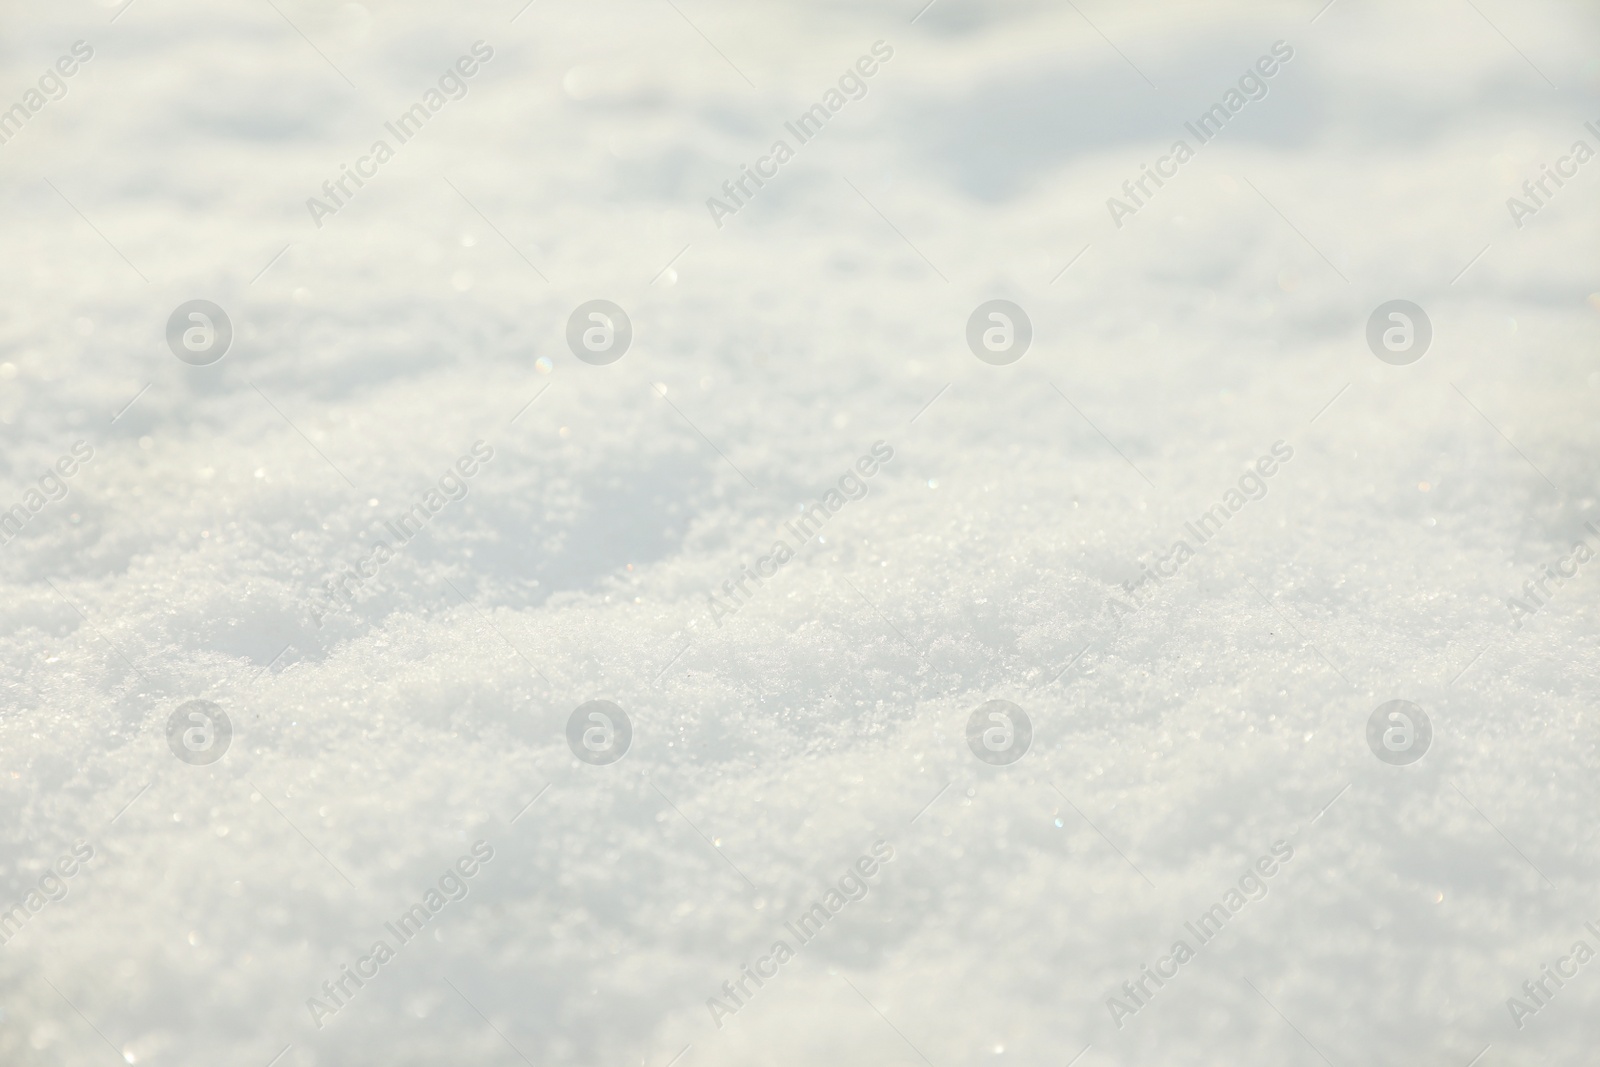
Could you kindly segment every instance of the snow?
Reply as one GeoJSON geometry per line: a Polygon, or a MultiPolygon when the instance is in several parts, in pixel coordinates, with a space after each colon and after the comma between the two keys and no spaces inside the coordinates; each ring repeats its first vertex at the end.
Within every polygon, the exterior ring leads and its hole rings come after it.
{"type": "Polygon", "coordinates": [[[0,107],[11,107],[79,40],[94,53],[0,150],[0,504],[27,517],[0,548],[0,909],[23,905],[0,953],[0,1062],[206,1065],[1018,1063],[1137,1064],[1581,1064],[1594,1056],[1600,965],[1572,957],[1579,940],[1598,950],[1595,577],[1574,543],[1596,548],[1596,169],[1586,161],[1518,226],[1506,200],[1600,132],[1600,21],[1576,4],[1141,4],[938,1],[934,4],[504,3],[68,3],[8,14],[0,107]],[[720,228],[705,205],[881,41],[894,56],[720,228]],[[1253,99],[1118,226],[1107,206],[1281,40],[1294,52],[1253,99]],[[306,206],[481,41],[494,55],[329,216],[306,206]],[[968,349],[968,316],[992,299],[1020,305],[1033,330],[1023,359],[994,366],[968,349]],[[1395,366],[1367,348],[1368,317],[1393,299],[1423,307],[1433,336],[1421,360],[1395,366]],[[195,366],[168,347],[168,317],[194,299],[224,308],[233,336],[222,359],[195,366]],[[633,330],[622,358],[598,365],[568,348],[568,317],[595,299],[621,306],[633,330]],[[1432,738],[1420,761],[1393,764],[1369,748],[1368,718],[1396,699],[1423,709],[1432,738]],[[991,700],[1023,708],[1032,743],[1014,763],[979,758],[968,720],[991,700]],[[863,890],[803,942],[786,928],[883,851],[863,890]],[[1123,990],[1183,939],[1194,952],[1142,1005],[1123,990]],[[211,728],[175,711],[211,701],[232,729],[221,759],[196,761],[211,728]],[[725,989],[784,940],[794,953],[740,1005],[725,989]],[[384,925],[455,885],[465,887],[404,943],[384,925]],[[1186,928],[1242,885],[1248,901],[1203,945],[1186,928]],[[362,985],[325,992],[383,939],[393,952],[362,985]],[[1523,989],[1546,965],[1578,968],[1538,1004],[1523,989]],[[422,501],[428,520],[404,539],[385,527],[422,501]],[[806,543],[790,529],[822,500],[826,521],[806,543]],[[1203,539],[1188,527],[1216,504],[1230,517],[1203,539]],[[326,592],[351,567],[350,606],[326,592]]]}

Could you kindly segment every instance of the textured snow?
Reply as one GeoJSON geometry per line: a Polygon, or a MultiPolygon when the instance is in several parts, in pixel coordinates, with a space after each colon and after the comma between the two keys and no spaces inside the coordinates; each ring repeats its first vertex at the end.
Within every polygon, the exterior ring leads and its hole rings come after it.
{"type": "Polygon", "coordinates": [[[73,3],[7,8],[0,101],[7,108],[79,39],[95,54],[0,150],[0,509],[12,507],[80,440],[94,454],[0,551],[0,907],[63,887],[0,948],[0,1062],[11,1064],[545,1065],[1056,1064],[1468,1064],[1585,1064],[1597,1055],[1600,961],[1586,964],[1518,1029],[1506,1001],[1600,925],[1594,563],[1514,629],[1507,602],[1596,525],[1597,160],[1517,228],[1505,202],[1600,124],[1600,20],[1580,4],[1064,4],[946,0],[921,4],[511,3],[73,3]],[[867,86],[720,230],[704,204],[880,40],[894,49],[867,86]],[[305,204],[480,40],[494,57],[320,229],[305,204]],[[1105,206],[1280,39],[1295,56],[1120,229],[1105,206]],[[494,455],[346,608],[316,618],[318,592],[479,441],[494,455]],[[453,900],[319,1028],[308,1005],[481,840],[494,850],[453,900]],[[894,458],[736,613],[714,618],[710,603],[879,441],[894,458]],[[1123,591],[1279,441],[1294,453],[1173,578],[1123,591]],[[1034,343],[1011,367],[979,363],[963,340],[971,309],[998,296],[1027,309],[1034,343]],[[236,336],[220,363],[190,367],[166,348],[167,315],[194,297],[226,308],[236,336]],[[1367,315],[1396,297],[1425,307],[1435,336],[1419,363],[1390,367],[1366,349],[1367,315]],[[571,309],[600,297],[627,309],[634,344],[611,366],[580,363],[564,340],[571,309]],[[1435,735],[1420,763],[1390,767],[1367,749],[1368,715],[1397,697],[1425,708],[1435,735]],[[565,737],[572,709],[602,698],[627,710],[633,745],[612,765],[579,762],[565,737]],[[235,732],[221,761],[190,766],[168,749],[168,716],[194,698],[222,706],[235,732]],[[994,698],[1026,709],[1033,747],[1009,767],[974,759],[966,720],[994,698]],[[894,855],[808,944],[785,931],[881,841],[894,855]],[[1185,931],[1281,841],[1294,853],[1205,946],[1185,931]],[[1106,1003],[1184,937],[1196,955],[1119,1029],[1106,1003]],[[796,954],[729,1018],[706,1005],[783,938],[796,954]],[[95,856],[69,879],[47,870],[82,841],[95,856]]]}

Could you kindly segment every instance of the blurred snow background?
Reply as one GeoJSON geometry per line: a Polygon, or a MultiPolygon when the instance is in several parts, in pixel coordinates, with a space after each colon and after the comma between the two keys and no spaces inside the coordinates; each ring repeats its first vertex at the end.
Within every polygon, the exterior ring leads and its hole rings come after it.
{"type": "Polygon", "coordinates": [[[1547,2],[1060,4],[1020,0],[736,5],[705,0],[323,4],[299,0],[9,3],[0,34],[0,106],[10,107],[79,39],[95,54],[0,152],[0,507],[11,507],[78,440],[95,455],[0,553],[0,908],[23,899],[76,840],[97,855],[0,950],[0,1060],[7,1064],[796,1064],[1441,1064],[1579,1064],[1595,1057],[1600,963],[1590,963],[1519,1031],[1505,1002],[1598,922],[1596,573],[1584,569],[1517,631],[1505,602],[1596,521],[1597,160],[1518,230],[1504,203],[1600,121],[1600,18],[1590,4],[1547,2]],[[496,456],[347,611],[314,624],[309,598],[478,439],[496,456]],[[480,838],[496,850],[470,890],[319,1030],[305,1005],[480,838]],[[812,545],[719,628],[706,600],[879,439],[896,455],[812,545]],[[896,850],[873,885],[719,1030],[705,1004],[878,839],[896,850]],[[1104,204],[1280,39],[1296,53],[1255,100],[1119,230],[1104,204]],[[1296,858],[1120,1031],[1105,1005],[1280,838],[1296,858]],[[895,53],[854,100],[721,230],[704,204],[881,39],[895,53]],[[320,230],[304,204],[480,39],[495,57],[320,230]],[[1130,619],[1106,605],[1279,439],[1295,453],[1253,502],[1130,619]],[[972,308],[1000,296],[1028,310],[1034,347],[1009,368],[976,361],[962,338],[972,308]],[[223,305],[236,333],[223,361],[193,368],[166,350],[167,315],[194,297],[223,305]],[[1394,368],[1365,349],[1366,316],[1394,297],[1426,308],[1435,339],[1420,363],[1394,368]],[[1367,715],[1393,697],[1427,709],[1434,747],[1413,767],[1387,767],[1365,745],[1367,715]],[[1033,750],[1004,769],[972,758],[966,717],[987,699],[1014,700],[1033,720],[1033,750]],[[589,767],[566,747],[567,715],[595,697],[628,709],[635,739],[620,763],[589,767]],[[634,346],[605,368],[575,360],[563,337],[570,310],[597,297],[626,308],[634,346]],[[168,715],[196,697],[225,708],[235,735],[222,761],[190,767],[167,749],[168,715]]]}

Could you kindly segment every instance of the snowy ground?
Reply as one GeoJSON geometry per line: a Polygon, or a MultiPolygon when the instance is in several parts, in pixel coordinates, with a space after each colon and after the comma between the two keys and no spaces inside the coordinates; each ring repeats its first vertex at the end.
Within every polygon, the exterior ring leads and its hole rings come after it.
{"type": "Polygon", "coordinates": [[[1577,1065],[1600,1056],[1600,948],[1597,720],[1600,565],[1570,552],[1597,531],[1600,160],[1573,160],[1573,142],[1600,148],[1599,13],[1577,2],[1046,3],[1041,0],[747,4],[686,0],[316,4],[309,0],[4,6],[0,107],[23,106],[0,153],[0,509],[21,508],[0,565],[0,1064],[635,1065],[1577,1065]],[[1034,336],[1020,361],[995,367],[967,349],[967,317],[991,298],[1021,305],[1034,336]],[[220,304],[234,327],[224,358],[196,367],[168,349],[168,316],[194,298],[220,304]],[[1368,316],[1394,298],[1422,306],[1434,336],[1420,361],[1391,366],[1367,348],[1368,316]],[[594,298],[625,308],[634,336],[622,359],[594,366],[568,349],[568,315],[594,298]],[[1433,736],[1421,761],[1391,766],[1367,745],[1368,717],[1395,698],[1423,708],[1433,736]],[[968,717],[988,700],[1013,701],[1032,723],[1027,753],[997,766],[968,748],[968,717]],[[339,607],[322,593],[433,488],[438,512],[339,607]],[[578,760],[567,721],[591,699],[624,708],[632,742],[614,763],[578,760]],[[213,763],[178,759],[168,722],[191,699],[222,708],[233,734],[213,763]],[[771,578],[735,584],[840,479],[853,497],[771,578]],[[1186,130],[1279,43],[1293,52],[1205,145],[1186,130]],[[881,43],[892,53],[806,144],[785,129],[881,43]],[[719,227],[705,203],[783,137],[794,154],[719,227]],[[1135,206],[1122,191],[1183,138],[1196,151],[1135,206]],[[1506,202],[1548,167],[1576,168],[1517,226],[1506,202]],[[404,145],[385,128],[433,89],[442,105],[404,145]],[[334,204],[321,187],[359,164],[372,176],[334,204]],[[1203,545],[1185,526],[1219,503],[1230,517],[1203,545]],[[805,942],[788,928],[820,900],[829,921],[805,942]],[[1186,927],[1220,904],[1227,923],[1205,943],[1186,927]],[[428,921],[413,940],[388,928],[415,904],[428,921]]]}

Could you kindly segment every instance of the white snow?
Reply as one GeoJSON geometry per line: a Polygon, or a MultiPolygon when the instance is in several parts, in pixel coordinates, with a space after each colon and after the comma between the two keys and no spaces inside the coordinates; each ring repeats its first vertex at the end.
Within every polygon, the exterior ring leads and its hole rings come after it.
{"type": "Polygon", "coordinates": [[[10,107],[79,40],[94,54],[0,151],[0,505],[29,515],[0,551],[0,910],[21,901],[25,920],[0,950],[0,1064],[644,1064],[1145,1064],[1585,1064],[1597,1056],[1600,965],[1585,964],[1517,1027],[1506,1002],[1598,928],[1596,569],[1582,566],[1515,629],[1508,603],[1596,525],[1597,165],[1585,164],[1517,228],[1506,203],[1600,126],[1600,19],[1569,3],[1039,3],[1021,0],[742,5],[709,1],[352,3],[12,5],[0,51],[0,107],[10,107]],[[705,204],[881,40],[894,59],[720,229],[705,204]],[[1294,58],[1119,229],[1105,205],[1280,40],[1294,58]],[[319,228],[305,204],[481,40],[494,57],[319,228]],[[494,456],[342,609],[315,620],[318,593],[481,440],[494,456]],[[495,857],[319,1029],[308,1005],[481,840],[495,857]],[[1294,857],[1119,1030],[1107,1005],[1281,841],[1294,857]],[[878,441],[894,457],[733,615],[709,607],[878,441]],[[1125,592],[1278,441],[1294,454],[1170,579],[1125,592]],[[167,350],[167,316],[196,297],[226,308],[235,338],[219,363],[191,367],[167,350]],[[967,316],[992,297],[1026,309],[1034,341],[1020,362],[990,367],[966,349],[967,316]],[[1427,310],[1432,347],[1409,367],[1380,363],[1363,338],[1373,308],[1401,297],[1427,310]],[[1372,709],[1401,697],[1426,709],[1434,741],[1420,763],[1388,766],[1366,746],[1372,709]],[[622,360],[594,367],[567,349],[567,315],[602,297],[627,310],[634,338],[622,360]],[[617,763],[580,762],[566,739],[572,710],[600,698],[626,709],[633,742],[617,763]],[[190,765],[168,748],[168,717],[195,698],[224,708],[234,735],[222,760],[190,765]],[[1008,767],[973,757],[967,718],[994,698],[1026,709],[1033,747],[1008,767]],[[880,841],[894,857],[804,946],[784,931],[880,841]],[[706,1003],[783,938],[797,951],[720,1029],[706,1003]],[[26,495],[79,441],[94,454],[35,512],[26,495]],[[71,876],[49,874],[76,846],[95,855],[71,876]]]}

